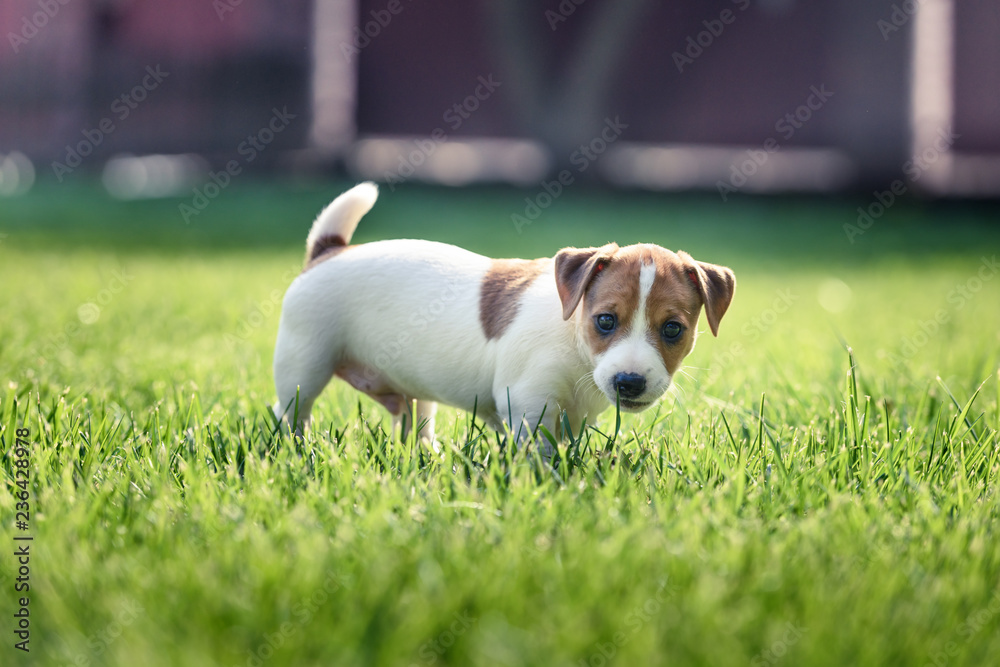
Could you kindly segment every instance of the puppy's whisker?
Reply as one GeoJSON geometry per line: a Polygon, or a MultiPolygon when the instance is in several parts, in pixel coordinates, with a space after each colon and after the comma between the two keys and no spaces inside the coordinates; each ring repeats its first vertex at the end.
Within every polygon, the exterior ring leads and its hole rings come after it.
{"type": "Polygon", "coordinates": [[[588,385],[587,383],[589,380],[592,384],[594,379],[593,375],[593,371],[590,371],[577,380],[577,381],[574,385],[574,389],[578,389],[582,384],[584,388],[589,388],[595,385],[588,385]]]}
{"type": "Polygon", "coordinates": [[[588,393],[596,391],[599,395],[601,393],[593,382],[593,371],[586,373],[574,383],[573,395],[580,395],[582,390],[584,399],[588,396],[588,393]]]}

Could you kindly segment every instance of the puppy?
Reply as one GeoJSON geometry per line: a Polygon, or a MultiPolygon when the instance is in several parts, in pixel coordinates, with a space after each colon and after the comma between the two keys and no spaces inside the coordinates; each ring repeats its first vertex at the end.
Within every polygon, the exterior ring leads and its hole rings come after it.
{"type": "Polygon", "coordinates": [[[499,429],[505,424],[521,441],[541,423],[555,434],[562,410],[573,425],[596,416],[617,402],[623,411],[638,412],[648,408],[667,390],[682,361],[693,350],[702,306],[714,336],[734,294],[734,272],[652,244],[562,249],[555,257],[530,260],[488,258],[451,245],[421,240],[394,240],[348,245],[360,220],[374,205],[378,193],[375,184],[363,183],[339,196],[320,213],[307,238],[305,267],[285,294],[275,350],[276,416],[297,419],[297,433],[308,423],[315,400],[334,375],[381,403],[401,424],[404,439],[412,425],[421,426],[420,437],[432,440],[437,402],[473,411],[499,429]]]}

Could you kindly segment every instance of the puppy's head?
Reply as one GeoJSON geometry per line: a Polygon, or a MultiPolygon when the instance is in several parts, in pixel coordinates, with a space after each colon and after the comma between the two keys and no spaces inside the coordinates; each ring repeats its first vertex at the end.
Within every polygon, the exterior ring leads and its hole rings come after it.
{"type": "Polygon", "coordinates": [[[565,248],[555,257],[555,277],[565,320],[576,315],[580,333],[593,361],[595,383],[612,403],[619,401],[622,409],[637,412],[648,407],[665,392],[683,360],[694,347],[700,310],[704,306],[712,335],[718,335],[719,322],[729,306],[735,289],[735,276],[729,268],[696,261],[684,252],[676,253],[655,245],[641,244],[620,248],[614,243],[598,248],[565,248]]]}

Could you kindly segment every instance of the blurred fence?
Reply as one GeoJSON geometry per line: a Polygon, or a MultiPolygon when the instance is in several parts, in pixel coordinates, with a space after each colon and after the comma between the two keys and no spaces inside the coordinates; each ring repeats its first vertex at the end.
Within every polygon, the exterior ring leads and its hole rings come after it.
{"type": "MultiPolygon", "coordinates": [[[[267,121],[273,107],[287,106],[308,119],[310,109],[311,37],[312,3],[305,0],[239,2],[235,0],[108,1],[88,0],[5,0],[0,6],[0,29],[6,41],[0,52],[0,149],[17,149],[40,161],[66,160],[67,150],[90,136],[94,164],[115,153],[186,152],[226,154],[267,121]],[[159,74],[150,78],[149,68],[159,74]]],[[[283,139],[286,147],[302,147],[308,139],[307,121],[292,127],[283,139]]]]}
{"type": "Polygon", "coordinates": [[[276,111],[294,115],[256,165],[272,163],[292,151],[316,164],[342,164],[358,175],[386,180],[427,179],[456,183],[496,179],[527,183],[568,170],[573,176],[659,189],[713,188],[723,196],[741,191],[836,191],[899,181],[935,194],[995,195],[1000,189],[1000,3],[947,0],[722,0],[665,4],[648,0],[485,0],[439,3],[416,0],[171,0],[6,0],[0,7],[0,29],[7,43],[0,51],[0,151],[20,150],[54,173],[83,144],[80,162],[96,168],[115,153],[198,153],[219,164],[238,155],[246,140],[262,134],[276,111]]]}

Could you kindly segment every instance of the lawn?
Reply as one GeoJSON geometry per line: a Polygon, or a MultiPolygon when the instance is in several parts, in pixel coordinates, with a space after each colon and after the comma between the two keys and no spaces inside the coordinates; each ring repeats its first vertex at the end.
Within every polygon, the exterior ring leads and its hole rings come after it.
{"type": "Polygon", "coordinates": [[[712,198],[570,190],[518,234],[510,219],[533,193],[506,189],[387,188],[354,240],[417,236],[448,241],[494,256],[542,256],[568,245],[651,241],[735,269],[739,288],[716,340],[706,330],[669,397],[639,416],[606,413],[582,433],[575,423],[554,468],[509,447],[467,414],[444,409],[438,421],[444,456],[386,440],[387,414],[345,385],[333,383],[317,404],[314,429],[299,443],[274,434],[266,406],[274,399],[270,364],[282,293],[301,266],[305,234],[314,214],[347,184],[242,182],[231,186],[187,225],[175,199],[115,204],[94,187],[40,185],[28,197],[0,202],[0,280],[5,295],[0,330],[0,429],[4,483],[0,493],[0,663],[7,665],[520,665],[601,667],[605,665],[985,665],[1000,657],[1000,381],[1000,231],[993,208],[899,202],[852,243],[845,230],[866,200],[712,198]],[[18,614],[29,613],[29,654],[16,649],[18,614]],[[16,528],[17,502],[29,503],[28,528],[16,528]],[[27,576],[12,554],[28,545],[27,576]]]}

